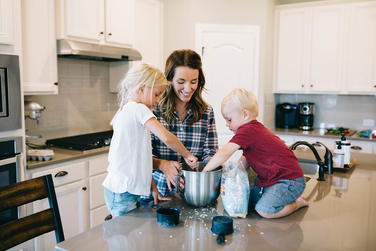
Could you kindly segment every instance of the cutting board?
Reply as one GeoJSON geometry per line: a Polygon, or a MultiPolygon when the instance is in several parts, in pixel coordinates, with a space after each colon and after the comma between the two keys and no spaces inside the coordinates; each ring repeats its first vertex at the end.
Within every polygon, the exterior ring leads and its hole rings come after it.
{"type": "MultiPolygon", "coordinates": [[[[350,130],[349,133],[345,133],[345,136],[351,136],[357,132],[356,130],[350,130]]],[[[339,136],[342,134],[337,134],[326,132],[323,134],[326,135],[339,136]]]]}

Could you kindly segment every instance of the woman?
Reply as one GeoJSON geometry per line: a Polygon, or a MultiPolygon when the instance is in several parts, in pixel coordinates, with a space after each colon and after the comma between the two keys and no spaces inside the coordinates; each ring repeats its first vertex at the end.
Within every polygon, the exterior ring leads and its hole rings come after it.
{"type": "MultiPolygon", "coordinates": [[[[202,99],[202,92],[205,88],[205,78],[202,69],[202,64],[200,56],[194,51],[188,49],[186,50],[176,50],[169,56],[166,62],[165,76],[172,84],[167,86],[165,92],[161,97],[159,105],[155,107],[153,111],[158,120],[163,126],[177,137],[189,151],[201,161],[207,162],[215,154],[218,149],[218,142],[213,109],[202,99]]],[[[181,167],[179,163],[183,160],[180,155],[168,148],[159,138],[152,134],[153,160],[154,176],[160,195],[165,196],[170,193],[175,185],[175,177],[181,167]]],[[[152,200],[152,195],[142,197],[142,203],[146,203],[152,200]]]]}

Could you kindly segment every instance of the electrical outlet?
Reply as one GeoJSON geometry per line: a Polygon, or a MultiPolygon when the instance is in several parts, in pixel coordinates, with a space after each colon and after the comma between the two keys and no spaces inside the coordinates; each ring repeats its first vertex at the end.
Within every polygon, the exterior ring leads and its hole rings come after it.
{"type": "Polygon", "coordinates": [[[374,122],[376,121],[372,119],[363,119],[363,126],[373,126],[376,124],[374,122]]]}

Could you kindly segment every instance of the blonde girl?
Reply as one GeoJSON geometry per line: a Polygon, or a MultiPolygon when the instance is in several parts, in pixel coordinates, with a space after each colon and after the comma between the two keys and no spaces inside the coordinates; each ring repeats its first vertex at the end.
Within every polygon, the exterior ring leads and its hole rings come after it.
{"type": "Polygon", "coordinates": [[[158,200],[169,200],[172,198],[160,196],[153,178],[152,177],[152,153],[150,132],[156,135],[163,140],[168,147],[182,155],[186,162],[193,168],[197,167],[197,158],[192,155],[174,135],[166,130],[157,120],[150,109],[159,103],[159,99],[168,83],[162,72],[158,69],[148,64],[140,64],[131,68],[119,84],[119,89],[118,98],[120,107],[118,111],[111,122],[114,131],[109,152],[109,165],[107,169],[108,174],[103,184],[106,204],[113,217],[124,214],[136,208],[141,195],[152,193],[156,204],[158,200]]]}

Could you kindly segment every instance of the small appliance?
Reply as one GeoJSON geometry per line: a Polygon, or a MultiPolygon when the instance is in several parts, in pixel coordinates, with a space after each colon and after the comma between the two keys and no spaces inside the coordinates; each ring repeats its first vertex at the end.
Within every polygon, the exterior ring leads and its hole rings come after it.
{"type": "Polygon", "coordinates": [[[303,103],[299,103],[299,119],[298,128],[301,130],[312,130],[314,129],[313,124],[314,126],[314,103],[305,102],[303,103]]]}
{"type": "Polygon", "coordinates": [[[276,128],[291,129],[296,128],[297,126],[298,112],[297,106],[290,103],[281,103],[283,104],[278,104],[276,107],[276,111],[275,124],[276,128]]]}
{"type": "Polygon", "coordinates": [[[0,54],[0,131],[7,131],[21,129],[21,122],[22,118],[21,113],[21,86],[20,81],[19,58],[17,55],[6,55],[0,54]]]}

